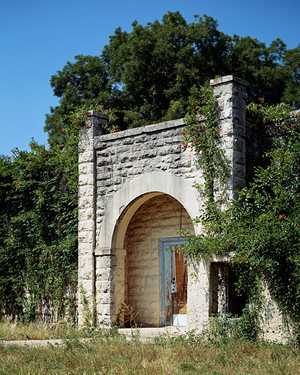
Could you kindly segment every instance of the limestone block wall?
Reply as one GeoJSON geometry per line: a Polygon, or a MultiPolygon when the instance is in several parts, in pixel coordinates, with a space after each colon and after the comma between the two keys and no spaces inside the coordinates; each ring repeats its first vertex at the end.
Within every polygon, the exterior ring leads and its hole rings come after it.
{"type": "Polygon", "coordinates": [[[267,341],[274,342],[288,343],[293,334],[292,329],[288,322],[281,313],[277,304],[272,298],[268,289],[268,288],[265,282],[263,285],[263,298],[264,300],[262,308],[260,312],[261,327],[262,329],[261,334],[261,338],[267,341]]]}
{"type": "Polygon", "coordinates": [[[117,191],[124,182],[137,176],[154,171],[161,171],[170,172],[175,175],[190,179],[195,177],[197,171],[193,154],[190,149],[186,149],[183,145],[183,138],[182,131],[184,127],[184,123],[183,119],[175,120],[112,134],[96,137],[94,141],[97,159],[96,163],[97,167],[97,234],[101,229],[101,225],[104,214],[104,207],[106,199],[117,191]]]}
{"type": "Polygon", "coordinates": [[[246,98],[247,94],[246,89],[246,85],[243,81],[237,80],[233,80],[231,76],[215,79],[210,82],[214,90],[214,95],[217,100],[220,113],[219,114],[222,142],[230,167],[231,175],[228,184],[228,190],[229,198],[233,198],[235,192],[245,186],[246,170],[246,98]]]}

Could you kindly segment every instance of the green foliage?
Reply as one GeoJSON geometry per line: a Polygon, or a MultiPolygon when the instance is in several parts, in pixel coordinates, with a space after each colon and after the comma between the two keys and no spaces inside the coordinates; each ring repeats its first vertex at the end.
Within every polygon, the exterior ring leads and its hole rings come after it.
{"type": "Polygon", "coordinates": [[[271,136],[272,146],[265,156],[268,163],[265,167],[257,167],[254,179],[248,186],[241,191],[237,200],[226,210],[219,213],[219,217],[215,218],[211,217],[209,222],[203,222],[209,228],[205,234],[190,239],[185,250],[194,257],[203,257],[207,258],[215,254],[231,254],[233,264],[244,266],[245,270],[240,274],[241,280],[240,285],[247,288],[252,298],[259,299],[259,291],[254,287],[258,279],[264,280],[273,298],[278,304],[285,317],[294,325],[293,329],[298,333],[300,324],[300,203],[299,199],[300,189],[300,115],[292,112],[289,107],[282,105],[266,107],[259,105],[252,105],[249,109],[252,113],[257,115],[266,132],[271,136]]]}
{"type": "Polygon", "coordinates": [[[0,314],[30,322],[35,319],[52,320],[57,320],[67,315],[73,321],[76,317],[77,255],[77,151],[78,134],[73,126],[67,130],[68,141],[63,148],[59,146],[53,147],[49,150],[32,142],[30,151],[26,152],[15,150],[12,158],[0,158],[0,165],[0,307],[0,314]]]}
{"type": "Polygon", "coordinates": [[[60,100],[59,106],[51,109],[50,114],[47,115],[45,129],[48,132],[50,145],[65,143],[67,137],[66,130],[70,124],[70,115],[80,107],[84,105],[91,107],[92,109],[101,103],[104,107],[108,100],[110,89],[109,81],[104,62],[99,58],[95,56],[84,56],[80,55],[75,57],[75,63],[68,62],[63,69],[51,78],[50,83],[53,89],[54,93],[60,100]]]}
{"type": "Polygon", "coordinates": [[[193,87],[190,98],[188,113],[185,118],[186,127],[185,130],[185,142],[190,145],[195,151],[197,155],[197,161],[199,166],[203,172],[204,182],[204,187],[198,185],[199,190],[202,190],[206,205],[205,210],[205,221],[211,221],[211,217],[218,214],[217,206],[224,202],[226,189],[226,185],[229,175],[229,166],[224,152],[221,147],[220,126],[218,108],[216,100],[210,87],[205,85],[199,89],[193,87]]]}
{"type": "Polygon", "coordinates": [[[46,119],[46,130],[48,131],[50,144],[64,141],[64,132],[68,125],[68,113],[84,103],[90,104],[94,101],[105,109],[113,108],[113,126],[119,129],[139,126],[159,121],[182,117],[186,114],[193,86],[200,87],[210,78],[222,75],[233,74],[251,83],[250,99],[255,101],[277,103],[283,100],[294,106],[299,106],[299,48],[288,50],[285,44],[279,39],[275,39],[269,46],[253,38],[227,35],[220,31],[216,20],[208,16],[197,16],[189,24],[179,12],[167,12],[161,20],[142,25],[135,21],[130,32],[117,28],[102,52],[100,56],[77,56],[73,63],[69,62],[51,78],[51,83],[54,93],[60,100],[59,106],[52,108],[46,119]]]}
{"type": "Polygon", "coordinates": [[[293,49],[287,51],[285,55],[285,65],[287,72],[288,79],[284,91],[282,99],[286,102],[291,104],[295,108],[300,108],[300,43],[297,48],[293,49]]]}

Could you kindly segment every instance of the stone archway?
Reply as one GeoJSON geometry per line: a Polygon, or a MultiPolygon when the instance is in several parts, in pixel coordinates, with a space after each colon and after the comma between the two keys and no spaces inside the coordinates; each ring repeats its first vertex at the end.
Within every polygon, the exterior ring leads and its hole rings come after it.
{"type": "MultiPolygon", "coordinates": [[[[150,198],[162,194],[166,194],[177,200],[185,209],[191,218],[196,218],[201,210],[202,203],[197,190],[194,186],[193,181],[165,172],[155,171],[156,172],[145,173],[124,183],[121,189],[116,192],[111,199],[107,200],[104,208],[105,214],[101,227],[101,231],[97,235],[97,245],[95,251],[96,254],[106,253],[106,254],[119,247],[123,240],[124,232],[120,232],[120,219],[122,218],[122,227],[127,229],[127,225],[138,208],[150,198]],[[117,227],[119,231],[117,237],[115,233],[117,227]]],[[[200,229],[197,225],[194,225],[195,234],[199,233],[200,229]]]]}
{"type": "Polygon", "coordinates": [[[168,251],[168,247],[183,244],[182,232],[194,233],[193,223],[185,208],[175,199],[167,194],[159,193],[149,193],[139,198],[143,202],[135,212],[129,222],[126,221],[126,210],[120,219],[114,235],[118,247],[114,249],[114,253],[116,266],[113,271],[113,296],[115,315],[119,321],[128,324],[130,319],[135,323],[144,326],[178,325],[185,324],[184,317],[187,312],[187,280],[188,276],[187,267],[183,257],[180,253],[168,251]]]}
{"type": "MultiPolygon", "coordinates": [[[[124,300],[124,292],[116,292],[118,285],[122,285],[123,265],[126,253],[124,246],[125,237],[128,226],[132,218],[139,208],[150,199],[160,195],[165,194],[173,198],[183,206],[190,218],[195,218],[199,213],[201,205],[197,191],[193,185],[193,181],[167,172],[156,171],[143,174],[125,182],[119,190],[112,195],[111,199],[107,199],[104,209],[105,214],[102,221],[100,231],[97,235],[95,251],[96,262],[95,275],[95,297],[98,320],[101,324],[113,324],[116,320],[120,306],[124,300]]],[[[193,229],[196,234],[199,230],[198,225],[193,225],[193,229]]]]}
{"type": "MultiPolygon", "coordinates": [[[[105,214],[102,221],[100,231],[97,235],[95,251],[95,305],[98,324],[105,325],[111,325],[116,323],[121,306],[125,301],[125,276],[124,276],[126,249],[124,245],[128,226],[136,212],[151,199],[163,195],[169,196],[183,207],[190,219],[197,217],[201,211],[201,198],[191,180],[165,172],[157,171],[143,174],[124,183],[122,187],[107,200],[104,207],[105,214]]],[[[188,263],[187,300],[187,314],[186,318],[189,329],[201,329],[206,324],[208,317],[208,270],[205,262],[188,263]]],[[[193,222],[192,226],[194,234],[199,234],[202,228],[193,222]]],[[[147,318],[144,324],[155,325],[147,318]]],[[[167,322],[160,321],[160,325],[166,325],[167,322]]]]}

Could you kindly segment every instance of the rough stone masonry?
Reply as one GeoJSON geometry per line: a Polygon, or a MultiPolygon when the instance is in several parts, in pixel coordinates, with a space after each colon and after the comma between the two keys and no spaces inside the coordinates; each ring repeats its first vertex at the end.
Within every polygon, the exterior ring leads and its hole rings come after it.
{"type": "MultiPolygon", "coordinates": [[[[189,226],[189,230],[196,234],[201,233],[201,226],[191,221],[201,213],[203,205],[194,184],[203,181],[202,171],[198,168],[195,155],[191,149],[183,144],[184,119],[180,119],[123,131],[111,134],[103,134],[103,126],[107,120],[103,115],[91,111],[86,125],[81,129],[79,147],[79,230],[78,310],[79,324],[83,324],[86,319],[92,319],[94,324],[102,326],[112,326],[116,321],[122,305],[133,301],[138,313],[150,325],[159,325],[159,280],[161,276],[159,265],[159,238],[179,236],[178,228],[182,229],[182,220],[189,226]],[[169,205],[167,219],[162,215],[168,199],[173,199],[174,208],[169,205]],[[154,233],[154,223],[159,223],[159,231],[154,233]],[[131,231],[135,225],[136,231],[131,231]]],[[[228,193],[231,198],[245,184],[246,172],[246,90],[243,82],[231,76],[227,76],[210,81],[220,109],[220,126],[223,146],[230,165],[230,177],[228,183],[228,193]]],[[[209,317],[210,291],[210,262],[200,262],[196,264],[188,264],[187,297],[187,329],[196,329],[201,332],[207,325],[209,317]]],[[[276,308],[274,305],[274,314],[269,316],[268,331],[275,335],[280,324],[276,308]]],[[[217,259],[213,261],[225,261],[217,259]]]]}

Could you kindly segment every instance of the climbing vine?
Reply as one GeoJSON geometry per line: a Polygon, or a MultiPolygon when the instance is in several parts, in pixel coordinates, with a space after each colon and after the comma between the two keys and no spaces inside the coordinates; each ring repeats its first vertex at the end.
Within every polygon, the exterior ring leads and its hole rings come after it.
{"type": "MultiPolygon", "coordinates": [[[[72,322],[76,322],[77,268],[78,246],[77,242],[78,232],[77,225],[78,215],[77,211],[78,201],[78,151],[79,129],[88,119],[90,110],[105,112],[111,122],[114,123],[114,111],[105,111],[101,105],[95,101],[83,104],[63,119],[69,125],[61,129],[63,137],[60,143],[53,144],[49,147],[42,146],[33,141],[29,151],[15,150],[12,157],[0,157],[0,316],[26,322],[36,320],[50,322],[68,318],[72,322]]],[[[117,128],[107,128],[103,131],[115,131],[117,128]]]]}
{"type": "MultiPolygon", "coordinates": [[[[238,198],[222,211],[215,198],[216,182],[225,184],[228,173],[228,168],[222,148],[218,126],[218,111],[210,89],[204,88],[193,99],[195,114],[186,115],[187,127],[186,139],[197,153],[199,166],[203,169],[205,181],[203,192],[208,212],[198,219],[204,227],[203,235],[189,237],[184,250],[190,257],[204,259],[217,255],[231,254],[231,262],[239,274],[238,288],[248,293],[250,302],[262,307],[262,286],[267,287],[273,300],[277,303],[285,319],[289,323],[295,338],[299,343],[300,321],[300,201],[300,116],[285,105],[268,106],[252,104],[248,107],[248,114],[254,126],[258,138],[263,135],[268,141],[259,144],[267,147],[260,149],[263,162],[255,166],[253,178],[240,193],[238,198]]],[[[251,321],[259,322],[260,313],[258,308],[255,315],[251,314],[251,321]]],[[[244,319],[248,328],[250,320],[244,319]]],[[[251,310],[248,304],[248,318],[251,310]]]]}
{"type": "Polygon", "coordinates": [[[39,320],[50,322],[68,318],[72,322],[76,322],[77,268],[77,237],[78,173],[77,152],[79,128],[86,119],[88,107],[83,106],[71,114],[67,120],[70,126],[64,130],[65,142],[48,148],[32,141],[30,151],[15,150],[11,158],[0,157],[0,315],[15,320],[27,321],[39,320]]]}
{"type": "Polygon", "coordinates": [[[199,89],[194,87],[191,92],[189,103],[188,112],[185,118],[186,127],[184,135],[186,143],[192,146],[197,156],[197,161],[198,165],[203,172],[203,184],[197,184],[197,188],[204,198],[205,206],[205,216],[201,219],[207,222],[218,216],[220,206],[226,197],[226,187],[229,176],[229,165],[221,141],[220,131],[219,112],[218,105],[212,90],[209,86],[204,86],[199,89]]]}

